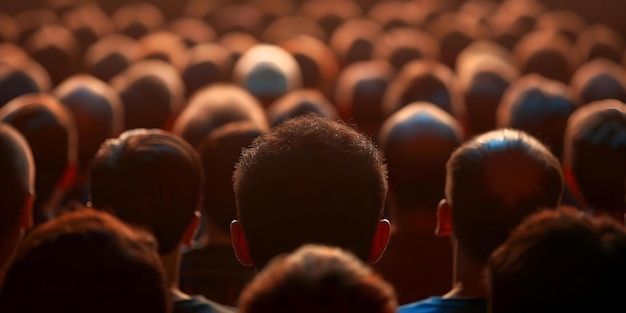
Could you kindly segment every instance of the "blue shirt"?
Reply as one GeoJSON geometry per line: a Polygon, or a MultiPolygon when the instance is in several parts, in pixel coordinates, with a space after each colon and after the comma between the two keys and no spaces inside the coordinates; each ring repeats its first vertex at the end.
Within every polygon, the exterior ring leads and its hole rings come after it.
{"type": "Polygon", "coordinates": [[[431,297],[424,300],[403,305],[398,308],[398,313],[487,313],[487,298],[451,298],[431,297]]]}

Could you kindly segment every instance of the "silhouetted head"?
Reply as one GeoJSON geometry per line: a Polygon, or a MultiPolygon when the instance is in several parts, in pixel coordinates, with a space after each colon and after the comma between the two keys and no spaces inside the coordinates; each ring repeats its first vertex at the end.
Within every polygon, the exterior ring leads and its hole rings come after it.
{"type": "Polygon", "coordinates": [[[216,33],[210,26],[200,19],[189,17],[181,17],[169,23],[168,29],[182,38],[188,48],[201,44],[212,42],[216,39],[216,33]]]}
{"type": "Polygon", "coordinates": [[[452,153],[463,141],[462,129],[457,121],[447,113],[432,104],[424,102],[416,102],[406,106],[389,117],[382,126],[378,141],[382,152],[388,164],[390,193],[398,211],[407,211],[417,209],[429,210],[433,215],[438,203],[444,196],[444,192],[446,173],[446,163],[452,153]]]}
{"type": "Polygon", "coordinates": [[[626,102],[626,71],[618,64],[605,59],[595,59],[581,66],[573,75],[571,82],[572,87],[578,102],[584,105],[596,101],[611,99],[615,99],[626,102]]]}
{"type": "Polygon", "coordinates": [[[236,31],[244,32],[258,38],[261,32],[266,26],[264,22],[262,14],[258,7],[244,1],[239,1],[239,3],[233,3],[223,2],[223,4],[213,12],[209,22],[214,28],[218,35],[222,35],[229,32],[236,31]]]}
{"type": "Polygon", "coordinates": [[[250,121],[258,127],[265,130],[269,128],[266,116],[259,102],[247,92],[240,87],[230,84],[217,84],[198,91],[191,99],[187,107],[180,115],[177,119],[173,127],[173,132],[178,134],[194,147],[209,133],[219,127],[231,122],[246,121],[250,121]]]}
{"type": "Polygon", "coordinates": [[[123,313],[140,312],[165,313],[169,311],[169,288],[165,283],[165,276],[155,249],[156,245],[154,238],[146,233],[132,229],[108,214],[87,209],[66,214],[36,228],[25,238],[7,274],[0,297],[0,309],[5,313],[22,312],[79,312],[88,308],[92,312],[119,312],[123,313]],[[38,301],[32,301],[32,294],[38,294],[38,301]]]}
{"type": "Polygon", "coordinates": [[[599,58],[604,58],[614,62],[619,63],[626,47],[626,43],[620,34],[606,25],[602,24],[597,24],[586,27],[580,34],[576,47],[583,63],[599,58]]]}
{"type": "Polygon", "coordinates": [[[36,172],[35,189],[37,196],[34,205],[34,220],[36,225],[54,217],[57,208],[66,192],[73,184],[77,163],[77,133],[71,113],[52,96],[45,94],[30,94],[16,98],[3,107],[0,111],[0,120],[12,126],[22,134],[30,146],[37,170],[36,172]]]}
{"type": "Polygon", "coordinates": [[[405,65],[390,85],[384,97],[384,110],[387,116],[410,103],[420,101],[431,102],[457,118],[461,118],[464,114],[464,104],[456,78],[453,72],[447,67],[435,61],[429,60],[417,60],[405,65]]]}
{"type": "Polygon", "coordinates": [[[144,228],[154,234],[159,243],[159,254],[166,254],[177,250],[188,235],[193,237],[197,220],[196,212],[199,208],[203,185],[203,170],[195,150],[181,138],[173,134],[159,130],[136,129],[125,132],[117,138],[106,141],[101,147],[90,166],[90,194],[93,207],[111,212],[125,222],[144,228]]]}
{"type": "Polygon", "coordinates": [[[215,83],[229,81],[232,73],[233,63],[231,57],[230,51],[220,45],[211,43],[202,43],[188,50],[188,63],[183,71],[181,75],[186,87],[186,98],[190,100],[194,93],[203,88],[215,83]]]}
{"type": "Polygon", "coordinates": [[[106,139],[118,136],[124,129],[124,107],[118,94],[112,87],[96,78],[82,73],[71,77],[60,84],[54,91],[54,95],[73,114],[73,118],[78,134],[78,165],[81,172],[86,170],[90,161],[101,145],[106,139]]]}
{"type": "Polygon", "coordinates": [[[343,124],[313,115],[287,120],[253,142],[252,146],[243,152],[236,167],[233,178],[238,220],[231,225],[231,234],[235,251],[242,264],[261,268],[272,258],[282,253],[289,252],[306,243],[319,243],[341,247],[353,252],[362,260],[372,262],[377,261],[388,241],[389,223],[381,218],[387,189],[386,170],[381,157],[373,143],[363,135],[343,124]]]}
{"type": "Polygon", "coordinates": [[[373,58],[389,61],[397,70],[401,70],[404,66],[412,61],[420,59],[437,59],[439,54],[439,48],[434,37],[426,32],[410,28],[397,28],[388,32],[381,34],[374,43],[374,47],[373,58]]]}
{"type": "Polygon", "coordinates": [[[165,31],[158,31],[146,35],[139,39],[139,43],[142,51],[142,57],[145,59],[154,59],[164,61],[172,65],[180,72],[183,70],[187,63],[187,47],[182,37],[176,33],[165,31]]]}
{"type": "Polygon", "coordinates": [[[515,54],[520,61],[520,70],[523,74],[536,73],[540,74],[548,78],[565,83],[569,82],[573,71],[578,66],[574,46],[562,35],[553,31],[547,31],[535,31],[524,36],[516,46],[514,50],[515,54]]]}
{"type": "Polygon", "coordinates": [[[389,31],[396,28],[415,28],[422,25],[424,23],[428,13],[424,6],[421,6],[415,2],[394,0],[392,1],[377,1],[367,13],[367,17],[382,26],[385,31],[389,31]]]}
{"type": "Polygon", "coordinates": [[[233,80],[262,102],[265,107],[275,100],[293,90],[299,88],[302,84],[302,75],[297,61],[285,50],[277,46],[261,44],[249,49],[235,64],[233,75],[233,80]]]}
{"type": "Polygon", "coordinates": [[[124,35],[118,34],[114,34],[105,37],[99,40],[88,48],[85,53],[84,60],[86,70],[94,76],[106,82],[130,67],[134,63],[142,57],[142,53],[140,45],[133,39],[124,35]]]}
{"type": "Polygon", "coordinates": [[[13,43],[18,40],[19,32],[19,27],[17,23],[14,18],[6,14],[0,12],[0,43],[12,42],[13,43]]]}
{"type": "Polygon", "coordinates": [[[454,234],[460,253],[480,264],[485,263],[491,254],[508,236],[513,229],[525,218],[543,207],[554,208],[560,204],[563,187],[563,177],[558,160],[537,140],[523,132],[508,129],[504,129],[483,134],[465,143],[452,154],[447,164],[446,193],[446,201],[441,204],[439,210],[439,234],[454,234]]]}
{"type": "Polygon", "coordinates": [[[502,2],[498,7],[498,9],[489,16],[488,21],[489,26],[492,32],[492,39],[511,51],[518,44],[519,40],[527,34],[535,29],[537,23],[537,19],[547,10],[546,6],[542,3],[536,0],[508,0],[502,2]]]}
{"type": "Polygon", "coordinates": [[[52,84],[56,85],[68,77],[78,72],[80,64],[80,47],[79,43],[71,32],[64,27],[59,25],[49,25],[38,30],[30,36],[25,45],[26,49],[35,61],[39,63],[46,69],[50,76],[52,84]]]}
{"type": "Polygon", "coordinates": [[[339,118],[338,113],[334,106],[317,90],[313,89],[299,89],[291,92],[272,103],[267,109],[267,114],[269,122],[272,127],[278,125],[288,119],[311,113],[321,117],[324,117],[337,120],[339,118]]]}
{"type": "Polygon", "coordinates": [[[362,14],[362,10],[358,5],[357,1],[347,0],[308,0],[303,3],[300,8],[301,14],[312,18],[325,32],[328,38],[333,34],[335,30],[339,27],[346,21],[351,19],[360,17],[362,14]]]}
{"type": "Polygon", "coordinates": [[[235,64],[239,59],[240,57],[250,49],[260,43],[256,38],[246,33],[242,32],[231,32],[224,35],[219,38],[218,43],[229,51],[231,55],[231,61],[235,64]]]}
{"type": "Polygon", "coordinates": [[[139,2],[137,3],[129,3],[117,9],[112,15],[112,20],[115,25],[117,32],[135,39],[138,39],[158,29],[163,25],[164,17],[162,12],[155,5],[145,2],[139,2]]]}
{"type": "Polygon", "coordinates": [[[329,45],[334,51],[343,67],[355,62],[372,60],[374,48],[374,43],[376,39],[382,31],[381,25],[368,19],[352,19],[347,21],[336,29],[329,41],[329,45]]]}
{"type": "Polygon", "coordinates": [[[236,206],[233,188],[232,177],[235,166],[243,149],[248,147],[256,138],[267,132],[267,129],[260,128],[250,121],[241,121],[224,124],[209,133],[196,145],[204,169],[205,185],[203,192],[203,209],[206,214],[205,217],[212,222],[211,224],[224,234],[229,234],[230,223],[236,218],[236,206]]]}
{"type": "Polygon", "coordinates": [[[19,96],[32,93],[46,92],[50,90],[51,84],[50,77],[44,68],[36,62],[30,59],[25,55],[21,56],[14,53],[8,53],[4,55],[0,52],[0,79],[0,108],[13,99],[19,96]]]}
{"type": "Polygon", "coordinates": [[[113,33],[114,29],[113,23],[109,17],[101,8],[94,4],[84,4],[75,8],[71,9],[63,15],[63,23],[66,28],[71,31],[80,45],[81,51],[85,51],[89,47],[100,39],[113,33]]]}
{"type": "Polygon", "coordinates": [[[185,107],[184,96],[184,84],[175,68],[171,65],[159,60],[144,60],[135,64],[111,80],[111,84],[121,97],[124,107],[125,119],[124,124],[126,129],[143,128],[169,128],[172,121],[185,107]]]}
{"type": "Polygon", "coordinates": [[[58,15],[52,10],[45,8],[34,8],[21,11],[15,15],[15,19],[18,24],[20,32],[17,43],[22,46],[26,43],[33,33],[42,28],[49,25],[59,24],[60,21],[58,15]]]}
{"type": "Polygon", "coordinates": [[[583,204],[588,209],[600,213],[607,213],[616,217],[622,222],[626,209],[625,197],[626,157],[626,104],[616,100],[605,100],[592,103],[574,112],[568,122],[565,140],[563,164],[570,183],[573,190],[578,190],[583,204]]]}
{"type": "Polygon", "coordinates": [[[572,11],[566,10],[553,10],[543,13],[537,21],[536,26],[538,30],[545,30],[554,31],[562,35],[566,38],[574,45],[577,41],[579,36],[585,28],[587,23],[580,15],[572,11]]]}
{"type": "Polygon", "coordinates": [[[376,138],[380,126],[384,120],[383,103],[383,98],[392,79],[395,73],[394,69],[388,62],[381,60],[376,61],[358,62],[351,64],[344,69],[339,76],[337,82],[334,100],[340,115],[343,120],[356,123],[357,127],[364,133],[372,138],[376,138]]]}
{"type": "Polygon", "coordinates": [[[559,311],[570,312],[611,311],[623,303],[619,300],[626,290],[626,270],[623,265],[626,261],[626,231],[623,226],[606,217],[590,217],[578,211],[564,208],[557,211],[546,211],[533,216],[525,221],[514,231],[510,237],[492,256],[487,267],[487,273],[491,289],[491,308],[493,313],[510,312],[514,313],[529,312],[545,313],[559,311]]]}
{"type": "Polygon", "coordinates": [[[277,44],[283,41],[288,40],[297,35],[307,35],[323,41],[327,40],[325,31],[312,19],[301,15],[287,15],[279,18],[266,27],[260,36],[261,41],[270,44],[277,44]]]}
{"type": "Polygon", "coordinates": [[[0,170],[2,174],[0,178],[0,196],[2,200],[2,208],[0,212],[0,278],[4,277],[5,266],[10,260],[14,251],[24,232],[32,226],[32,202],[34,195],[35,167],[30,148],[21,134],[9,125],[2,123],[0,127],[0,170]]]}
{"type": "Polygon", "coordinates": [[[451,68],[455,68],[458,55],[467,47],[476,40],[486,37],[487,29],[485,25],[481,24],[477,18],[467,13],[458,12],[443,14],[430,23],[429,30],[437,40],[440,53],[439,57],[442,63],[451,68]]]}
{"type": "Polygon", "coordinates": [[[315,312],[378,313],[390,313],[396,311],[397,301],[393,287],[355,256],[338,248],[315,245],[305,245],[289,255],[282,255],[273,260],[244,290],[239,301],[239,309],[244,313],[274,312],[278,313],[297,312],[315,312]]]}
{"type": "Polygon", "coordinates": [[[548,147],[556,157],[560,159],[563,151],[563,141],[568,118],[575,111],[576,107],[572,93],[567,85],[541,76],[531,74],[515,81],[507,90],[503,97],[497,113],[497,127],[502,128],[511,128],[524,131],[538,139],[548,147]]]}

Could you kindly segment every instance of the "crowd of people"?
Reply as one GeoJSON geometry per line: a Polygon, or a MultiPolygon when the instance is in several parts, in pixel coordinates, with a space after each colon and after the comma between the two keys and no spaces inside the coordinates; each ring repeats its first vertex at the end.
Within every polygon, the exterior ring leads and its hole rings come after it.
{"type": "Polygon", "coordinates": [[[409,0],[187,0],[179,3],[182,14],[172,14],[171,3],[47,0],[35,7],[0,12],[0,313],[64,312],[245,313],[280,312],[447,313],[614,312],[623,310],[622,296],[626,293],[626,43],[622,35],[604,24],[594,24],[573,11],[553,10],[537,0],[409,0]]]}

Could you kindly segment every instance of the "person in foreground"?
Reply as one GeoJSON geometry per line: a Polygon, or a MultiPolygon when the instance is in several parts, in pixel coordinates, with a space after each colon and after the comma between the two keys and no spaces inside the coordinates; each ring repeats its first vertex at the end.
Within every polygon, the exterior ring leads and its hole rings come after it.
{"type": "Polygon", "coordinates": [[[367,313],[394,313],[397,303],[393,287],[355,256],[339,248],[316,245],[304,245],[293,253],[278,256],[269,263],[244,290],[239,300],[240,313],[258,313],[269,312],[282,313],[301,312],[305,313],[322,312],[367,313]]]}
{"type": "Polygon", "coordinates": [[[511,313],[534,312],[538,313],[559,312],[616,312],[623,308],[623,296],[626,292],[626,229],[608,216],[593,217],[572,209],[564,207],[556,211],[544,211],[529,218],[518,227],[501,247],[493,253],[487,265],[487,273],[491,291],[490,304],[492,313],[511,313]]]}
{"type": "Polygon", "coordinates": [[[290,252],[305,243],[314,243],[340,247],[353,253],[364,262],[374,263],[381,257],[390,237],[390,224],[382,215],[387,190],[386,169],[379,153],[369,138],[344,124],[312,115],[304,115],[284,122],[253,142],[250,148],[244,150],[237,164],[233,175],[235,196],[237,207],[237,219],[230,225],[234,250],[241,264],[262,269],[270,259],[282,253],[290,252]]]}
{"type": "Polygon", "coordinates": [[[83,209],[60,216],[39,226],[26,236],[7,272],[6,278],[0,294],[0,312],[7,313],[47,312],[55,313],[108,312],[131,313],[139,312],[154,313],[169,313],[169,299],[163,271],[156,250],[156,242],[152,236],[143,231],[132,229],[109,214],[89,209],[83,209]]]}
{"type": "Polygon", "coordinates": [[[184,248],[193,246],[193,239],[200,220],[199,207],[203,183],[203,171],[198,157],[194,149],[181,138],[173,134],[160,130],[137,129],[124,132],[119,138],[109,140],[104,143],[93,159],[90,170],[91,181],[90,188],[92,206],[99,209],[111,211],[122,220],[132,225],[148,229],[155,237],[159,244],[159,252],[167,277],[175,313],[186,312],[231,312],[230,308],[220,305],[201,296],[192,297],[179,290],[179,275],[181,255],[184,248]]]}
{"type": "Polygon", "coordinates": [[[464,144],[453,153],[447,163],[446,196],[441,202],[438,211],[438,222],[436,233],[442,236],[451,236],[453,244],[454,261],[452,290],[441,297],[435,297],[401,306],[398,312],[405,313],[428,312],[487,312],[487,288],[484,283],[483,269],[490,255],[507,237],[512,230],[526,217],[543,207],[554,208],[560,204],[563,188],[563,177],[558,160],[539,141],[523,132],[507,129],[503,129],[481,135],[464,144]]]}

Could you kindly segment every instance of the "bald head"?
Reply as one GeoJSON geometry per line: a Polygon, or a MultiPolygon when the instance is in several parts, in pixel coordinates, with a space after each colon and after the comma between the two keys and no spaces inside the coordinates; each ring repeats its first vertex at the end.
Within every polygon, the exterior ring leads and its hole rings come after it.
{"type": "Polygon", "coordinates": [[[444,111],[432,104],[424,102],[417,102],[408,105],[388,118],[383,125],[379,137],[379,144],[388,164],[390,188],[393,192],[398,209],[407,210],[421,207],[434,210],[443,195],[445,179],[445,164],[456,147],[460,145],[463,139],[460,125],[456,120],[444,111]]]}
{"type": "Polygon", "coordinates": [[[539,207],[556,207],[560,202],[563,189],[563,177],[558,160],[537,140],[523,132],[508,129],[504,129],[483,134],[466,143],[454,152],[447,163],[446,200],[451,205],[453,230],[460,249],[469,257],[481,263],[485,262],[493,250],[505,240],[512,229],[516,226],[527,216],[535,212],[539,207]]]}

